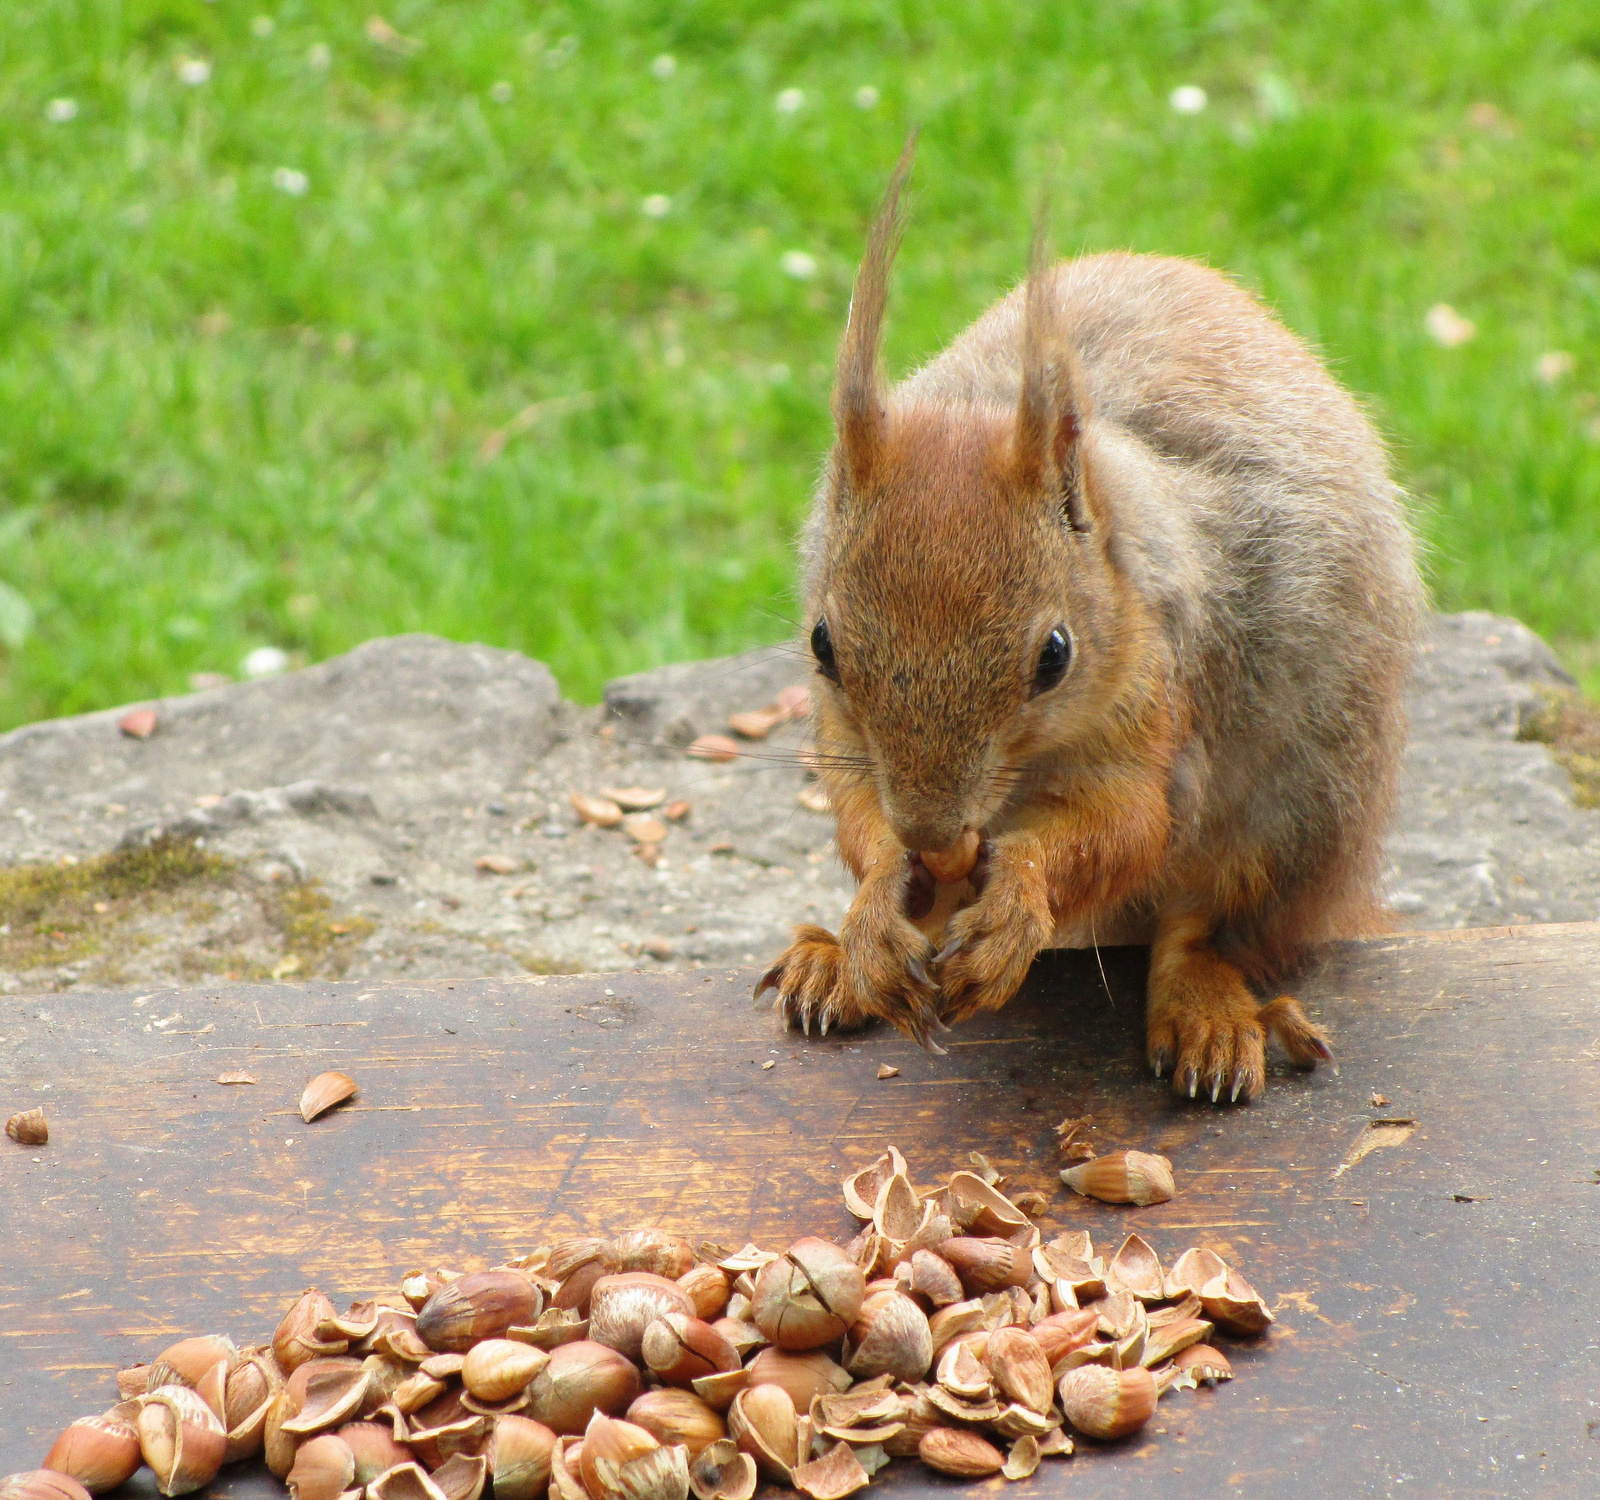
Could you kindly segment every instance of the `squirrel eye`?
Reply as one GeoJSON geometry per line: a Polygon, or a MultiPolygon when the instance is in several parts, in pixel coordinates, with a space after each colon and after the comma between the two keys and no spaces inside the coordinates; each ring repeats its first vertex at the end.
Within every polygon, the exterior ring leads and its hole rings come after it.
{"type": "Polygon", "coordinates": [[[1053,688],[1062,678],[1071,662],[1072,648],[1070,633],[1065,626],[1059,626],[1052,630],[1041,651],[1038,661],[1034,682],[1034,693],[1041,693],[1053,688]]]}
{"type": "Polygon", "coordinates": [[[820,670],[828,679],[837,683],[839,679],[831,635],[825,618],[819,617],[811,633],[810,642],[811,648],[820,670]]]}

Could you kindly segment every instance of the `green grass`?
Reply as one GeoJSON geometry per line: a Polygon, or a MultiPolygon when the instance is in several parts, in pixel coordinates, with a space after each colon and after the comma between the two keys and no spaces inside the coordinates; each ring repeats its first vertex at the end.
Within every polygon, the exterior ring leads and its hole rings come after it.
{"type": "Polygon", "coordinates": [[[1059,156],[1056,233],[1063,251],[1123,246],[1200,256],[1256,286],[1370,404],[1420,505],[1438,603],[1518,613],[1600,677],[1600,10],[1589,0],[1083,0],[1070,4],[864,0],[593,0],[584,6],[386,0],[385,19],[416,46],[368,38],[373,0],[29,0],[0,19],[0,636],[0,725],[183,689],[193,671],[230,672],[261,643],[320,659],[373,635],[417,629],[512,646],[550,661],[569,693],[591,698],[609,674],[783,636],[791,615],[791,540],[828,435],[828,372],[865,220],[910,122],[924,124],[912,222],[899,267],[889,353],[897,371],[934,351],[1020,274],[1038,184],[1059,156]],[[1476,339],[1444,350],[1423,332],[1426,309],[1441,301],[1476,322],[1476,339]],[[1167,95],[1186,82],[1210,92],[1203,114],[1175,114],[1167,95]],[[1552,349],[1574,356],[1573,372],[1547,386],[1533,368],[1552,349]],[[809,280],[779,269],[793,248],[816,259],[809,280]],[[280,166],[307,174],[301,197],[273,186],[280,166]],[[209,61],[208,82],[182,82],[183,57],[209,61]],[[74,120],[46,118],[55,98],[77,101],[74,120]],[[640,210],[656,193],[672,199],[664,218],[640,210]]]}

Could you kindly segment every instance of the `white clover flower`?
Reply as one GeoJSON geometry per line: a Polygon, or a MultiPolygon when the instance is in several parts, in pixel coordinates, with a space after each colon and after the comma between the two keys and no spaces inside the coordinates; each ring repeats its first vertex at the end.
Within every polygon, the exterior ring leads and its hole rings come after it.
{"type": "Polygon", "coordinates": [[[305,172],[285,166],[280,166],[274,170],[272,180],[274,187],[292,197],[304,196],[309,188],[309,177],[305,172]]]}
{"type": "Polygon", "coordinates": [[[499,80],[492,84],[488,92],[490,97],[494,102],[502,104],[509,103],[514,95],[513,85],[507,80],[499,80]]]}
{"type": "Polygon", "coordinates": [[[307,64],[315,71],[326,71],[331,65],[331,49],[326,43],[317,43],[310,47],[306,55],[307,64]]]}
{"type": "Polygon", "coordinates": [[[45,107],[45,117],[51,123],[67,123],[76,118],[79,112],[79,106],[74,99],[62,97],[50,100],[45,107]]]}
{"type": "Polygon", "coordinates": [[[1208,96],[1204,88],[1193,84],[1186,84],[1174,88],[1169,96],[1169,105],[1174,112],[1184,115],[1195,115],[1201,113],[1208,105],[1208,96]]]}
{"type": "Polygon", "coordinates": [[[818,267],[816,259],[810,254],[802,250],[792,249],[783,253],[779,261],[779,267],[786,274],[797,279],[809,279],[816,274],[818,267]]]}
{"type": "Polygon", "coordinates": [[[1560,350],[1550,350],[1540,355],[1535,363],[1534,372],[1537,379],[1544,385],[1555,385],[1572,373],[1576,366],[1576,358],[1570,351],[1560,350]]]}
{"type": "Polygon", "coordinates": [[[640,201],[640,210],[646,216],[653,219],[663,219],[671,211],[672,201],[667,194],[655,193],[647,196],[640,201]]]}
{"type": "Polygon", "coordinates": [[[252,678],[274,675],[285,670],[289,664],[289,658],[286,652],[274,646],[264,646],[252,650],[244,659],[241,665],[242,675],[252,678]]]}
{"type": "Polygon", "coordinates": [[[663,53],[654,58],[650,64],[650,71],[656,79],[665,80],[671,78],[677,70],[677,62],[673,54],[663,53]]]}
{"type": "Polygon", "coordinates": [[[789,87],[779,92],[774,99],[774,107],[780,114],[791,115],[799,111],[805,103],[805,92],[797,87],[789,87]]]}
{"type": "Polygon", "coordinates": [[[255,16],[250,23],[250,29],[253,35],[259,38],[265,38],[271,36],[275,30],[275,23],[272,17],[263,14],[255,16]]]}
{"type": "Polygon", "coordinates": [[[1476,334],[1476,324],[1471,320],[1464,317],[1448,304],[1440,303],[1430,308],[1424,318],[1424,326],[1427,332],[1437,343],[1446,348],[1455,348],[1471,340],[1476,334]]]}
{"type": "Polygon", "coordinates": [[[178,79],[184,84],[192,87],[204,85],[211,79],[211,63],[204,58],[182,57],[177,60],[175,68],[178,79]]]}
{"type": "Polygon", "coordinates": [[[865,84],[856,89],[853,98],[856,107],[864,111],[874,109],[880,101],[881,96],[878,88],[869,84],[865,84]]]}

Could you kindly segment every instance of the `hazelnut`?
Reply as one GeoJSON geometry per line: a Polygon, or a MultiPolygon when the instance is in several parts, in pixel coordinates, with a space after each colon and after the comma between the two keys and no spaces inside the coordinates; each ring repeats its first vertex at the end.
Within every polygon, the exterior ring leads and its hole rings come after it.
{"type": "Polygon", "coordinates": [[[913,1300],[896,1289],[876,1293],[866,1299],[850,1331],[852,1350],[848,1352],[846,1369],[859,1380],[887,1374],[900,1381],[915,1382],[925,1377],[933,1359],[932,1339],[926,1315],[913,1300]]]}
{"type": "Polygon", "coordinates": [[[760,1331],[780,1348],[806,1351],[841,1339],[859,1312],[865,1291],[865,1279],[860,1269],[842,1249],[820,1238],[809,1237],[796,1241],[784,1256],[767,1264],[759,1274],[751,1301],[753,1318],[760,1331]]]}
{"type": "Polygon", "coordinates": [[[697,1377],[739,1369],[740,1353],[711,1325],[697,1318],[678,1313],[669,1313],[647,1325],[641,1340],[643,1362],[665,1384],[687,1389],[697,1377]]]}
{"type": "Polygon", "coordinates": [[[550,1358],[544,1351],[526,1344],[501,1338],[492,1338],[477,1344],[467,1352],[460,1372],[463,1385],[475,1397],[484,1402],[495,1403],[504,1401],[523,1392],[550,1358]]]}
{"type": "Polygon", "coordinates": [[[846,1390],[851,1385],[851,1376],[821,1350],[797,1352],[768,1348],[761,1351],[747,1367],[750,1386],[773,1384],[786,1390],[798,1410],[808,1411],[815,1396],[846,1390]]]}
{"type": "Polygon", "coordinates": [[[641,1358],[643,1336],[650,1323],[673,1312],[693,1318],[693,1303],[688,1294],[674,1282],[650,1272],[628,1272],[601,1277],[591,1291],[589,1336],[593,1341],[611,1347],[635,1362],[641,1358]]]}
{"type": "Polygon", "coordinates": [[[61,1433],[44,1459],[44,1468],[69,1476],[93,1493],[114,1488],[132,1476],[142,1464],[138,1434],[135,1423],[108,1415],[78,1418],[61,1433]]]}
{"type": "Polygon", "coordinates": [[[657,1229],[638,1229],[619,1235],[609,1243],[602,1256],[608,1273],[649,1272],[673,1281],[682,1277],[695,1266],[696,1258],[693,1248],[686,1240],[657,1229]]]}
{"type": "Polygon", "coordinates": [[[670,1388],[660,1388],[642,1393],[626,1411],[626,1420],[648,1431],[664,1446],[680,1444],[686,1447],[691,1460],[707,1446],[726,1437],[726,1426],[721,1416],[701,1398],[689,1391],[670,1388]]]}
{"type": "Polygon", "coordinates": [[[417,1313],[416,1333],[431,1350],[463,1352],[482,1339],[502,1337],[511,1325],[529,1323],[541,1310],[542,1296],[536,1284],[525,1274],[511,1270],[493,1270],[466,1274],[438,1288],[417,1313]]]}
{"type": "Polygon", "coordinates": [[[1141,1428],[1154,1412],[1157,1400],[1156,1384],[1149,1370],[1139,1366],[1116,1371],[1099,1365],[1084,1365],[1067,1372],[1060,1381],[1058,1389],[1062,1412],[1073,1427],[1089,1436],[1105,1440],[1120,1439],[1141,1428]]]}
{"type": "Polygon", "coordinates": [[[610,1347],[586,1339],[559,1346],[550,1352],[549,1361],[535,1377],[530,1388],[528,1414],[559,1434],[583,1433],[595,1409],[614,1415],[625,1410],[640,1393],[640,1374],[631,1361],[610,1347]]]}

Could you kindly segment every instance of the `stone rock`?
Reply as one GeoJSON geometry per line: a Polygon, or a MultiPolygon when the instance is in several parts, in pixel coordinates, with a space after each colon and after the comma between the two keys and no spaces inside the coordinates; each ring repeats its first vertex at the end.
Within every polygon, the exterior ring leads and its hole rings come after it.
{"type": "MultiPolygon", "coordinates": [[[[51,967],[0,969],[0,990],[37,990],[98,983],[155,985],[213,975],[270,973],[284,958],[283,891],[309,878],[351,936],[295,972],[373,978],[753,963],[776,954],[800,920],[836,926],[853,888],[831,849],[832,819],[796,804],[808,777],[797,760],[805,729],[786,723],[734,763],[689,760],[682,747],[809,676],[804,657],[780,647],[619,678],[595,709],[564,702],[546,667],[512,652],[412,635],[371,642],[317,667],[160,701],[160,733],[133,741],[115,727],[125,709],[36,724],[0,737],[0,864],[80,859],[172,834],[194,836],[232,863],[232,873],[202,902],[181,903],[132,925],[108,920],[93,954],[51,967]],[[666,788],[666,802],[689,801],[687,818],[668,824],[657,865],[644,863],[623,831],[579,824],[568,794],[634,784],[666,788]],[[515,868],[515,876],[486,878],[480,858],[515,868]]],[[[1543,746],[1517,740],[1544,687],[1568,681],[1544,643],[1517,622],[1475,613],[1438,618],[1414,680],[1409,748],[1388,889],[1404,926],[1455,926],[1600,917],[1600,815],[1575,808],[1566,775],[1543,746]]]]}

